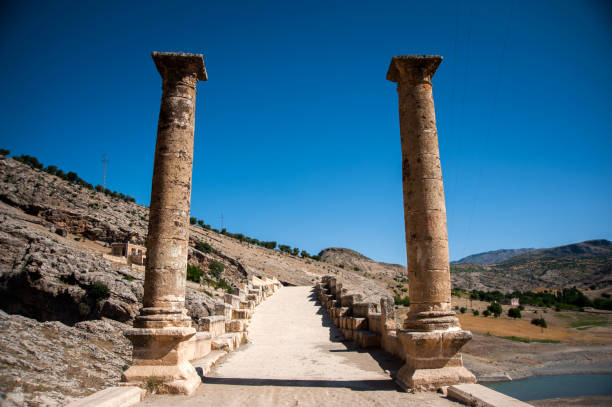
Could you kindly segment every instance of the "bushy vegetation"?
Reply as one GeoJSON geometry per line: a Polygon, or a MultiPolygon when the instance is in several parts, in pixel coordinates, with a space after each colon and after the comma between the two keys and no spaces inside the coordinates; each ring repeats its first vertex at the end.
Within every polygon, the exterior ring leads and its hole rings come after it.
{"type": "Polygon", "coordinates": [[[232,288],[225,279],[219,277],[224,268],[223,264],[219,262],[213,261],[209,266],[209,270],[208,274],[212,277],[208,277],[206,272],[196,265],[188,264],[187,267],[187,280],[208,285],[216,289],[221,289],[229,293],[232,293],[232,288]]]}
{"type": "MultiPolygon", "coordinates": [[[[103,193],[108,196],[126,201],[127,202],[136,202],[133,197],[105,188],[100,185],[96,185],[95,187],[78,176],[76,172],[70,171],[66,173],[54,165],[45,166],[35,157],[27,155],[22,155],[20,156],[13,156],[12,159],[27,165],[35,169],[43,171],[56,176],[72,184],[85,188],[103,193]]],[[[0,153],[4,152],[6,154],[0,154],[5,156],[9,154],[10,150],[1,149],[0,153]]]]}
{"type": "Polygon", "coordinates": [[[471,299],[489,302],[497,302],[508,301],[512,298],[518,298],[521,305],[528,305],[544,307],[554,307],[559,310],[567,309],[574,310],[580,310],[585,307],[592,307],[600,309],[612,309],[612,300],[604,297],[598,298],[592,301],[583,293],[575,287],[571,287],[555,292],[548,291],[538,292],[527,291],[523,292],[519,291],[504,294],[499,291],[492,291],[488,292],[477,290],[468,291],[457,289],[453,289],[452,294],[456,296],[469,295],[471,299]]]}
{"type": "Polygon", "coordinates": [[[189,264],[187,266],[187,274],[186,279],[193,282],[200,283],[200,279],[205,275],[205,273],[202,269],[197,266],[189,264]]]}
{"type": "Polygon", "coordinates": [[[209,265],[209,270],[212,275],[216,278],[219,278],[224,269],[224,265],[221,263],[217,261],[213,260],[209,265]]]}
{"type": "Polygon", "coordinates": [[[200,251],[204,253],[211,253],[212,251],[212,246],[209,244],[205,242],[199,242],[195,245],[195,249],[200,251]]]}
{"type": "Polygon", "coordinates": [[[478,316],[479,314],[479,310],[472,310],[474,316],[478,316]]]}
{"type": "Polygon", "coordinates": [[[110,294],[108,286],[102,282],[97,281],[89,286],[88,293],[96,302],[109,298],[110,294]]]}
{"type": "Polygon", "coordinates": [[[406,306],[410,306],[410,301],[409,296],[402,297],[398,295],[394,296],[394,301],[395,305],[401,306],[399,305],[406,306]]]}
{"type": "Polygon", "coordinates": [[[535,318],[531,320],[531,324],[545,328],[547,328],[547,324],[545,320],[542,318],[535,318]]]}
{"type": "Polygon", "coordinates": [[[487,308],[487,312],[488,310],[493,316],[497,318],[498,317],[502,314],[503,310],[500,303],[496,302],[492,302],[487,308]]]}
{"type": "Polygon", "coordinates": [[[522,317],[521,312],[518,308],[510,308],[507,313],[509,317],[514,318],[520,318],[522,317]]]}

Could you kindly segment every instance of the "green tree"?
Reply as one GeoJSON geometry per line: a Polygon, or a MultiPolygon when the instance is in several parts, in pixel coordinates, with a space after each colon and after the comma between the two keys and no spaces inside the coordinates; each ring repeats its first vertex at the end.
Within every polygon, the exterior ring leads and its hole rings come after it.
{"type": "Polygon", "coordinates": [[[6,149],[0,149],[0,155],[2,156],[6,156],[10,154],[10,150],[6,149]]]}
{"type": "Polygon", "coordinates": [[[194,217],[190,217],[190,223],[191,225],[195,225],[197,221],[198,220],[194,217]]]}
{"type": "Polygon", "coordinates": [[[522,317],[520,309],[516,308],[510,308],[507,313],[509,317],[514,318],[520,318],[522,317]]]}
{"type": "Polygon", "coordinates": [[[498,302],[492,302],[487,308],[487,310],[497,318],[498,317],[502,314],[503,310],[501,306],[498,302]]]}
{"type": "Polygon", "coordinates": [[[74,183],[79,179],[78,175],[75,172],[71,171],[66,174],[66,180],[67,180],[72,183],[74,183]]]}
{"type": "Polygon", "coordinates": [[[46,167],[45,171],[50,174],[55,175],[57,173],[58,167],[54,165],[50,165],[46,167]]]}

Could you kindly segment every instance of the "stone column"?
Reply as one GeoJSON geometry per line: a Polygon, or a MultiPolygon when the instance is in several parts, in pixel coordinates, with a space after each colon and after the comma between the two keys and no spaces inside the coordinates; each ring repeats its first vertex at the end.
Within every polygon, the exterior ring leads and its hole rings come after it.
{"type": "Polygon", "coordinates": [[[393,57],[386,78],[397,83],[402,153],[402,171],[409,291],[411,307],[403,326],[404,330],[398,333],[407,354],[407,363],[398,374],[397,381],[403,388],[434,388],[458,383],[475,381],[474,376],[462,366],[461,356],[457,352],[471,337],[471,333],[460,329],[458,321],[451,307],[451,289],[446,214],[431,79],[442,60],[441,56],[427,56],[414,55],[393,57]]]}
{"type": "Polygon", "coordinates": [[[163,81],[154,164],[147,243],[147,261],[145,274],[143,306],[135,320],[133,329],[125,333],[133,344],[133,365],[123,373],[123,380],[132,383],[143,383],[153,376],[163,383],[162,389],[172,393],[191,394],[201,381],[194,368],[184,356],[190,340],[196,333],[184,305],[189,233],[189,222],[194,134],[196,83],[201,80],[208,80],[202,55],[194,54],[153,52],[152,56],[163,81]]]}

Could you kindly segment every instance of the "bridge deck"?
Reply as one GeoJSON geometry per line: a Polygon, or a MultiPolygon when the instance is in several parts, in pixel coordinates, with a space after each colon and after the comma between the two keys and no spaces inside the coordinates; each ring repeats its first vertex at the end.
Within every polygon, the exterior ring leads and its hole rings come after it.
{"type": "Polygon", "coordinates": [[[340,405],[353,407],[364,406],[400,405],[405,406],[454,406],[458,405],[437,394],[430,393],[410,394],[400,392],[388,374],[401,366],[382,351],[364,352],[340,341],[341,335],[331,323],[325,311],[315,304],[315,299],[310,287],[284,287],[257,308],[249,329],[250,343],[228,357],[210,373],[192,396],[153,396],[142,402],[142,406],[202,406],[206,405],[227,406],[329,406],[340,405]]]}

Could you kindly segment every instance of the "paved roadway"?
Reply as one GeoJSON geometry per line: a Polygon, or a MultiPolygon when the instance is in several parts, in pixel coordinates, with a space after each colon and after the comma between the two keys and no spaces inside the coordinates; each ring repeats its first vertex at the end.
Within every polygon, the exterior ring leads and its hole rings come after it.
{"type": "Polygon", "coordinates": [[[203,384],[190,396],[152,396],[143,401],[142,406],[298,406],[341,406],[345,407],[398,405],[405,406],[458,406],[436,393],[423,393],[411,394],[400,392],[390,377],[389,372],[399,368],[398,363],[380,350],[365,352],[355,348],[349,343],[341,341],[341,335],[331,323],[325,310],[316,305],[312,287],[284,287],[257,308],[249,329],[250,343],[227,357],[203,380],[203,384]]]}

